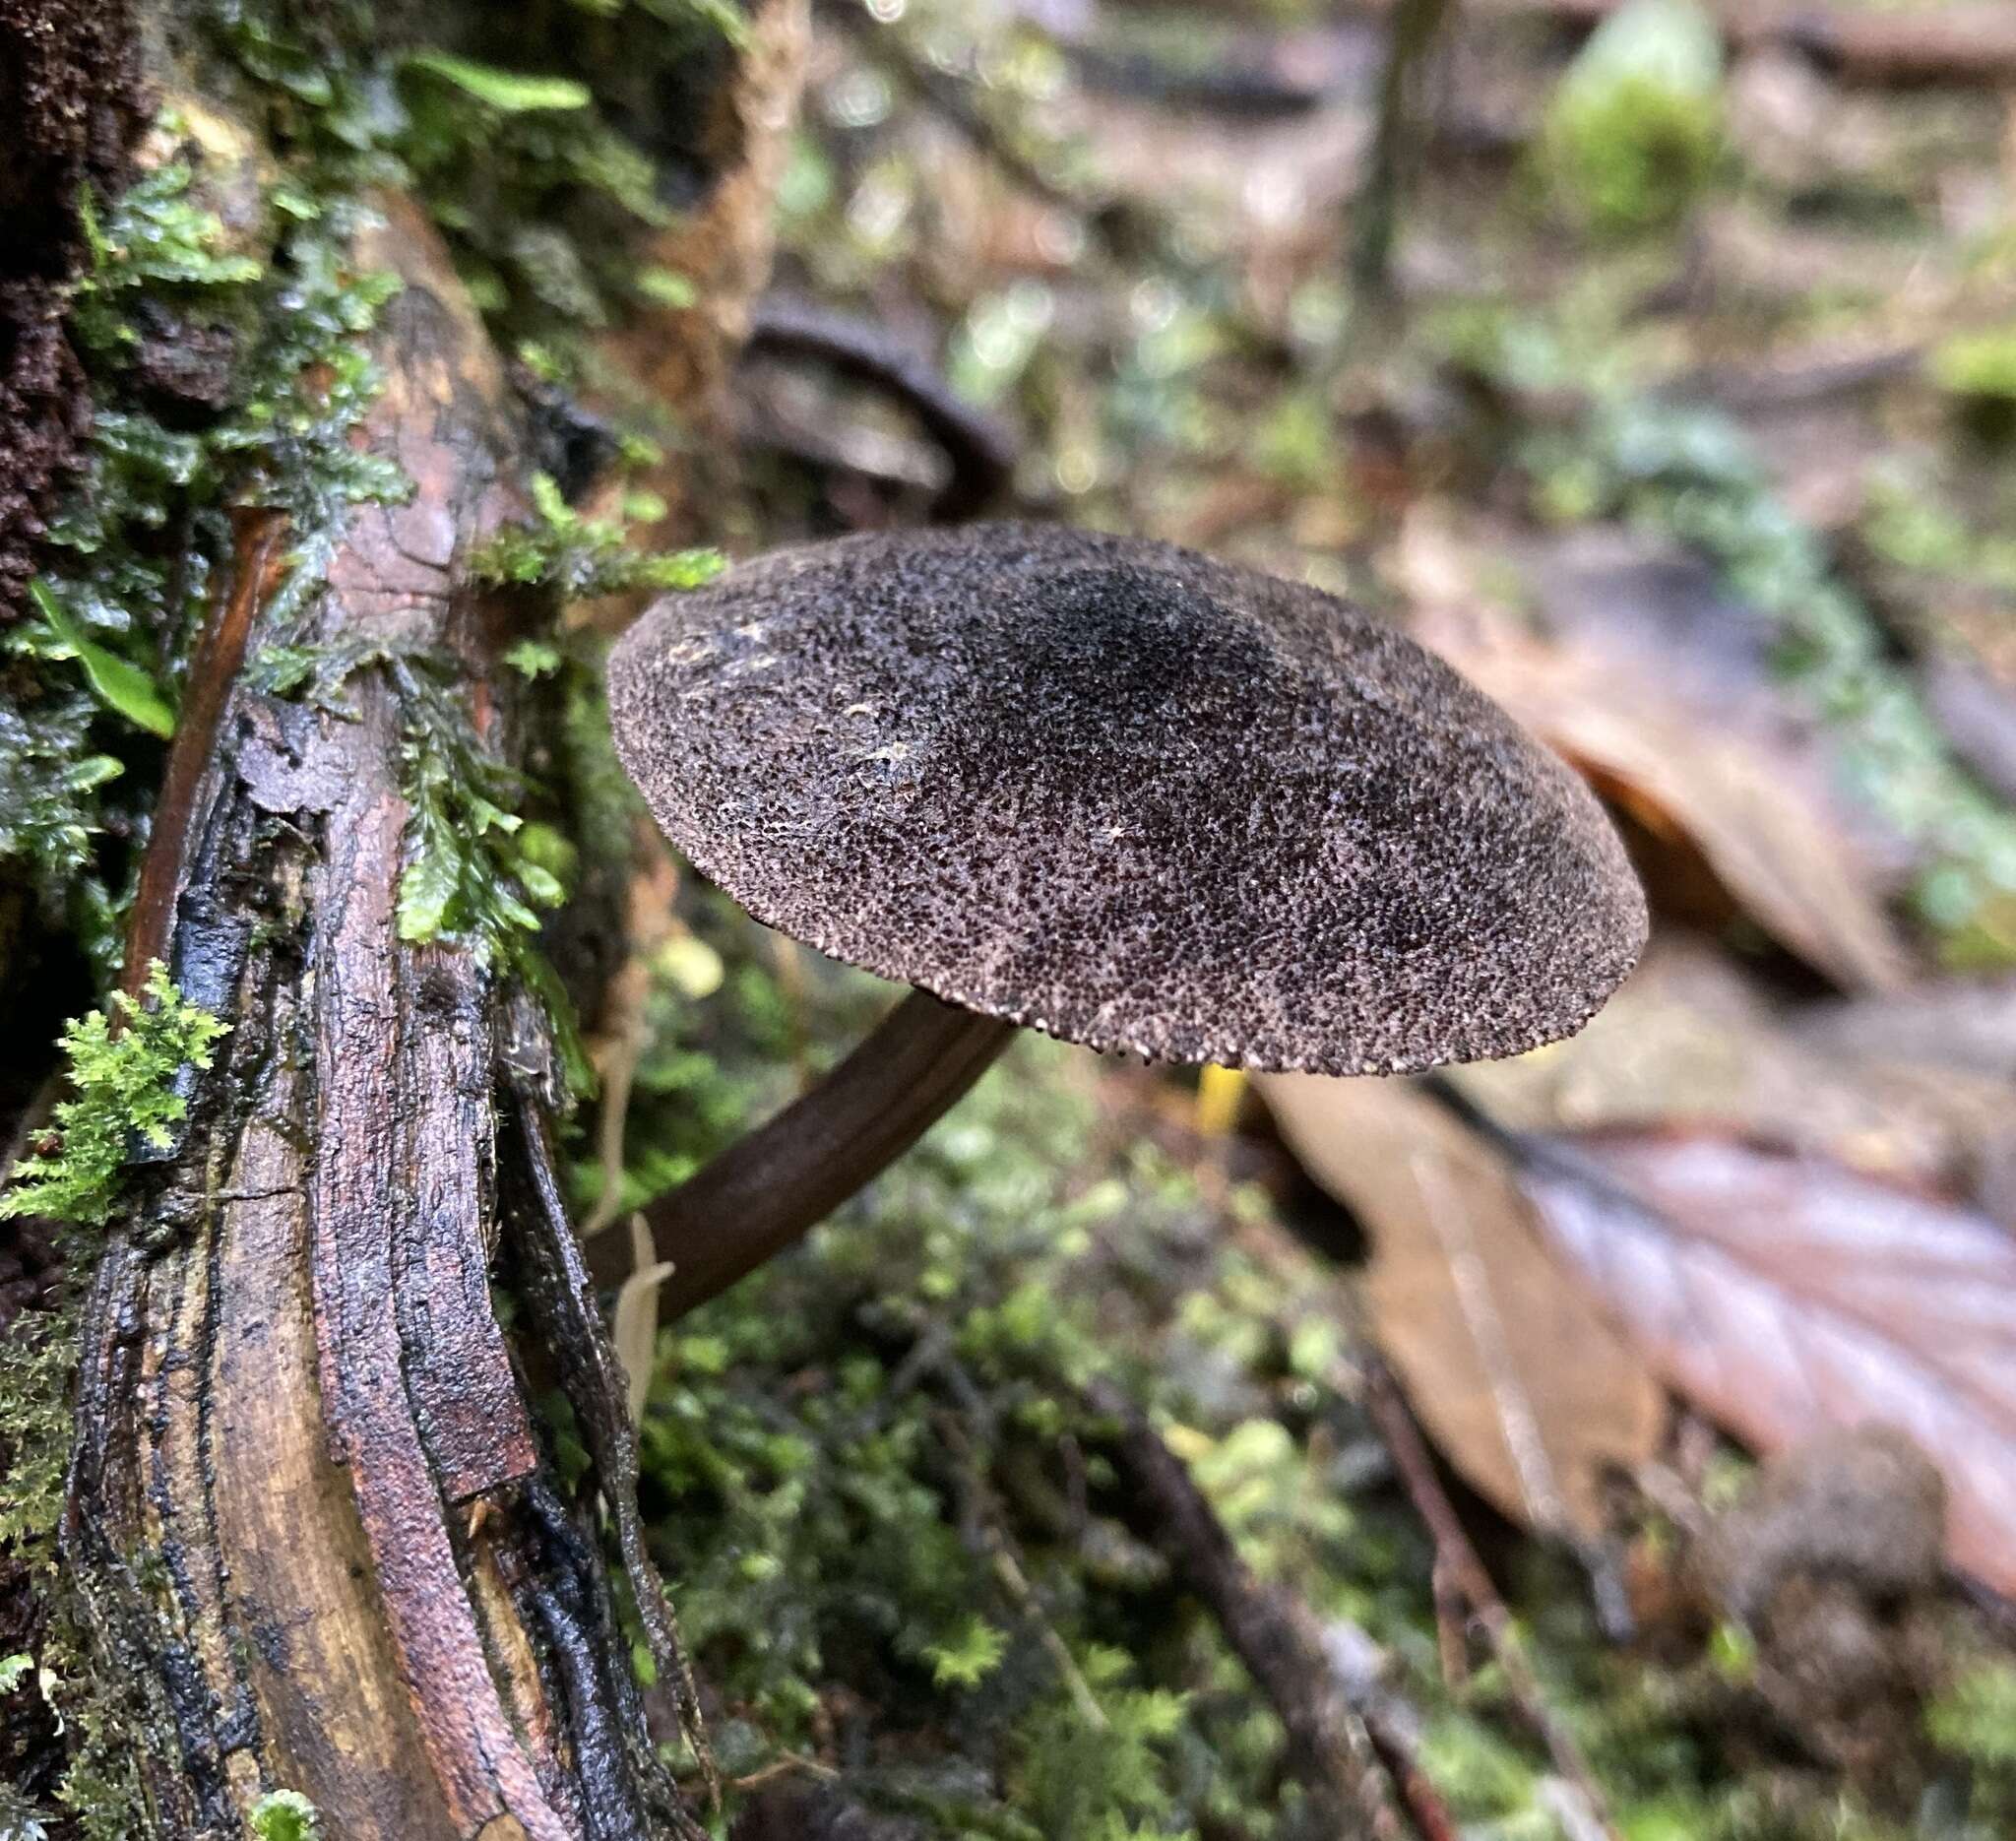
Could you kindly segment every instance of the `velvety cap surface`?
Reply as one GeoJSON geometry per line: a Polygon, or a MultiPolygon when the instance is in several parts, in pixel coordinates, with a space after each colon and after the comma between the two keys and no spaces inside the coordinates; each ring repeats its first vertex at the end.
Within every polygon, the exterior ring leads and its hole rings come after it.
{"type": "Polygon", "coordinates": [[[1646,934],[1644,899],[1606,816],[1573,773],[1436,659],[1335,597],[1166,545],[1051,527],[994,525],[858,538],[780,551],[654,605],[614,649],[608,688],[619,754],[670,840],[760,920],[829,954],[964,1005],[1096,1047],[1159,1058],[1331,1073],[1389,1072],[1520,1051],[1576,1031],[1626,975],[1646,934]]]}

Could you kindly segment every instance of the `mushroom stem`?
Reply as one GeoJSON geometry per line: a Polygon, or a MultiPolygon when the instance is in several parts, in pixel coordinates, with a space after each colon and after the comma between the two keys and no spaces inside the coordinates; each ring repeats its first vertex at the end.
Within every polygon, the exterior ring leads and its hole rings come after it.
{"type": "MultiPolygon", "coordinates": [[[[659,1258],[674,1266],[660,1292],[660,1321],[669,1321],[705,1302],[789,1245],[914,1143],[978,1078],[1007,1046],[1018,1026],[950,1006],[922,991],[913,991],[826,1079],[767,1122],[729,1146],[685,1182],[642,1210],[659,1258]]],[[[598,1283],[610,1287],[628,1276],[631,1261],[628,1236],[606,1232],[589,1242],[589,1264],[598,1283]]]]}

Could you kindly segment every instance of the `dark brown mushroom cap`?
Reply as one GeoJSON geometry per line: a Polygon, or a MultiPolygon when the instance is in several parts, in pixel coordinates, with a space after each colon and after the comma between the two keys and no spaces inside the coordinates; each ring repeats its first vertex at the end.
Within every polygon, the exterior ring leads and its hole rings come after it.
{"type": "Polygon", "coordinates": [[[827,953],[960,1004],[1095,1047],[1164,1059],[1340,1074],[1399,1071],[1524,1050],[1578,1030],[1633,966],[1647,930],[1643,897],[1610,825],[1576,775],[1445,666],[1385,625],[1328,595],[1177,548],[1056,527],[998,525],[845,540],[780,551],[654,605],[614,649],[608,688],[618,753],[670,840],[760,920],[827,953]]]}

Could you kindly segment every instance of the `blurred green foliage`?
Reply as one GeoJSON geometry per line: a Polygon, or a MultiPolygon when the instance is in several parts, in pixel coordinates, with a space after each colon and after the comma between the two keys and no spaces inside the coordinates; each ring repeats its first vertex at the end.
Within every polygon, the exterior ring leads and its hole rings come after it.
{"type": "Polygon", "coordinates": [[[2002,328],[1951,335],[1936,344],[1927,359],[1927,373],[1937,387],[1955,396],[2016,399],[2016,328],[2002,328]]]}
{"type": "Polygon", "coordinates": [[[1721,35],[1715,21],[1693,0],[1630,0],[1603,20],[1557,85],[1547,109],[1541,146],[1543,162],[1556,195],[1573,216],[1601,234],[1622,236],[1666,228],[1683,217],[1708,185],[1724,156],[1724,109],[1721,35]]]}
{"type": "MultiPolygon", "coordinates": [[[[1825,723],[1838,750],[1845,788],[1921,854],[1911,898],[1918,918],[1951,964],[1977,968],[2016,964],[2016,814],[1960,766],[1860,589],[1841,571],[1829,542],[1785,502],[1754,443],[1735,420],[1717,409],[1657,396],[1638,387],[1624,349],[1612,342],[1606,362],[1591,364],[1589,329],[1513,307],[1477,305],[1433,317],[1421,331],[1426,344],[1450,361],[1517,394],[1578,388],[1573,416],[1513,435],[1510,453],[1542,517],[1563,524],[1616,520],[1659,534],[1711,559],[1732,595],[1766,623],[1785,681],[1825,723]]],[[[1987,570],[2001,551],[1974,540],[1953,515],[1894,480],[1874,495],[1876,539],[1921,563],[1987,570]]]]}

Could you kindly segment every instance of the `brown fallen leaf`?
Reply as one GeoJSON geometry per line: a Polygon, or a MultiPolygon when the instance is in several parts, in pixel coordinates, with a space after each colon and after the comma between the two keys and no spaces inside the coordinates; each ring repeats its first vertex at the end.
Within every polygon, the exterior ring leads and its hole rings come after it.
{"type": "Polygon", "coordinates": [[[1401,1082],[1276,1075],[1255,1081],[1289,1143],[1312,1176],[1362,1220],[1376,1247],[1364,1288],[1375,1334],[1435,1441],[1476,1488],[1507,1515],[1549,1532],[1594,1535],[1604,1527],[1601,1487],[1606,1470],[1630,1470],[1656,1451],[1665,1418],[1664,1394],[1646,1365],[1564,1277],[1536,1234],[1530,1208],[1502,1155],[1415,1088],[1401,1082]]]}
{"type": "Polygon", "coordinates": [[[1943,1471],[1950,1492],[1948,1554],[1956,1564],[2001,1592],[2016,1589],[2016,1240],[1980,1214],[1821,1160],[1715,1135],[1604,1132],[1536,1146],[1521,1174],[1547,1242],[1573,1267],[1668,1381],[1742,1440],[1768,1454],[1829,1428],[1886,1423],[1907,1432],[1943,1471]]]}
{"type": "Polygon", "coordinates": [[[1809,1008],[1796,1022],[1800,1038],[1818,1053],[1922,1069],[1938,1075],[1982,1078],[2016,1086],[2016,976],[1977,981],[1946,980],[1898,996],[1838,1001],[1809,1008]]]}
{"type": "Polygon", "coordinates": [[[1917,672],[1922,696],[1959,758],[2001,798],[2016,800],[2016,688],[1984,669],[1980,660],[1939,653],[1924,662],[1917,672]]]}
{"type": "Polygon", "coordinates": [[[1787,1007],[1732,956],[1698,934],[1672,927],[1657,932],[1631,979],[1578,1036],[1534,1054],[1449,1069],[1446,1078],[1497,1122],[1516,1131],[1557,1131],[1615,1125],[1705,1125],[1836,1158],[1858,1169],[1968,1194],[1981,1201],[2016,1144],[2016,984],[1925,987],[1910,994],[1787,1007]],[[1922,1051],[1937,1043],[1945,1065],[1922,1051]]]}
{"type": "Polygon", "coordinates": [[[1890,990],[1907,984],[1912,968],[1884,908],[1898,866],[1895,848],[1857,832],[1836,794],[1830,753],[1813,718],[1796,707],[1770,671],[1768,634],[1720,592],[1706,566],[1622,533],[1580,533],[1532,558],[1526,570],[1544,621],[1538,627],[1461,589],[1462,563],[1418,557],[1443,540],[1431,531],[1404,541],[1403,570],[1425,586],[1411,631],[1584,770],[1690,881],[1696,853],[1739,908],[1781,943],[1846,989],[1890,990]]]}

